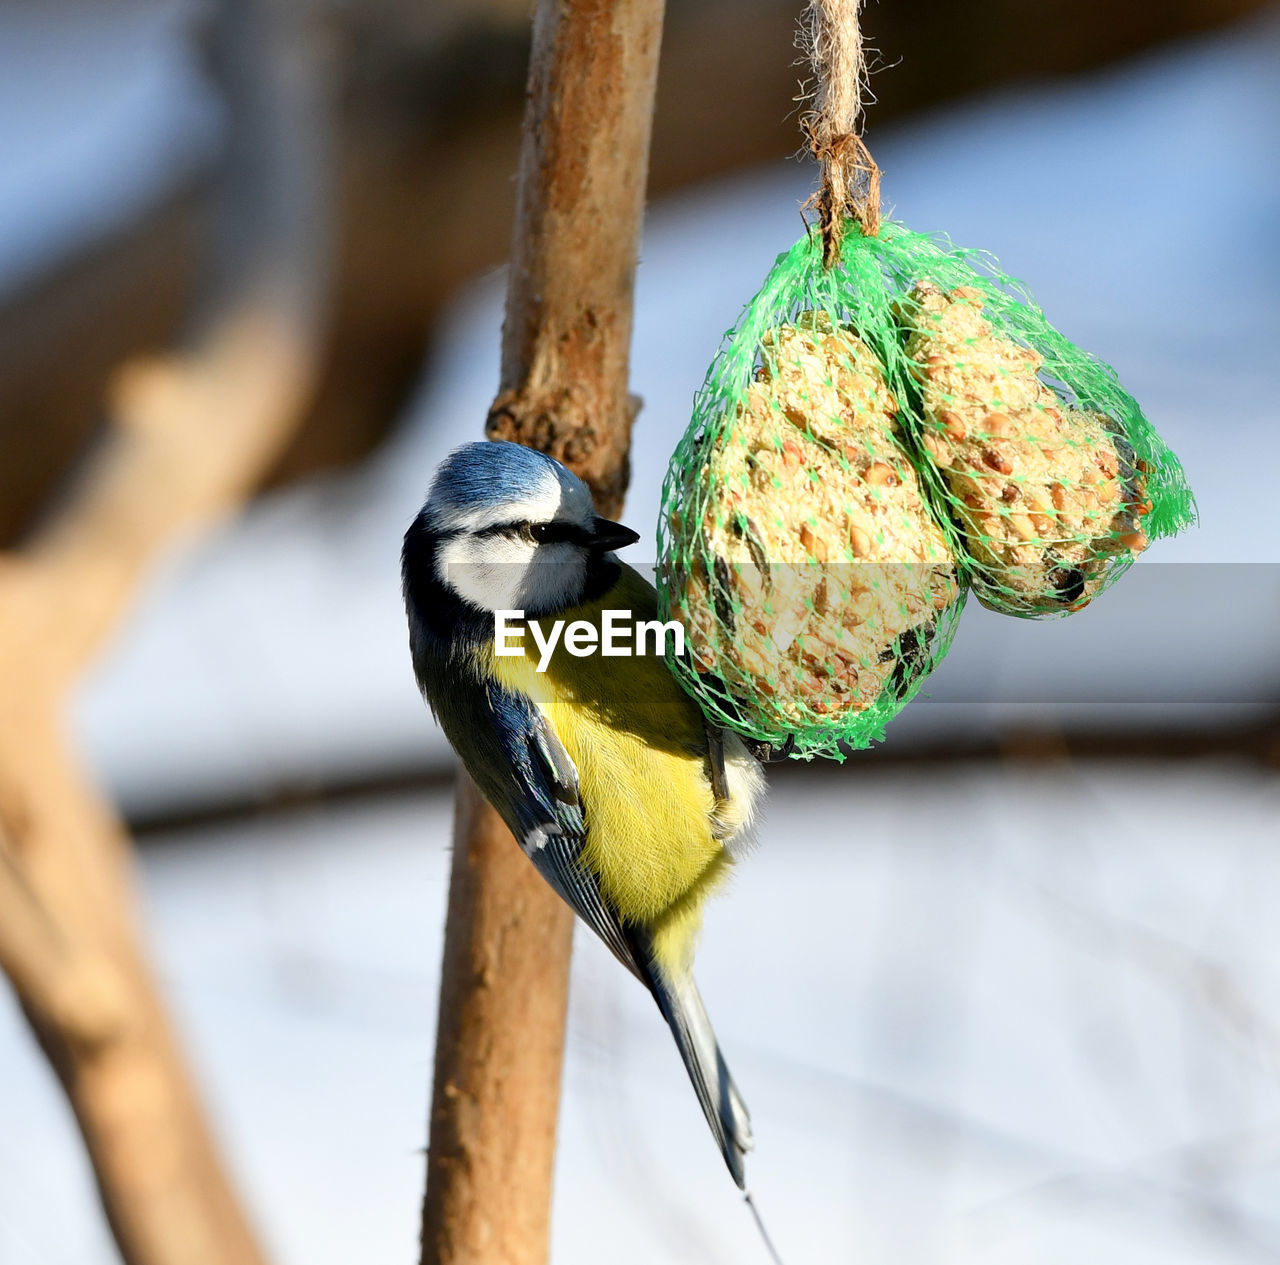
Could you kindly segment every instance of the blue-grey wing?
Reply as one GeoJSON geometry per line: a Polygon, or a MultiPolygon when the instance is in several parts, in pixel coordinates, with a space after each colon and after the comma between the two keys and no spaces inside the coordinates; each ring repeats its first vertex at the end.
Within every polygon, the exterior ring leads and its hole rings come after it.
{"type": "Polygon", "coordinates": [[[579,794],[576,767],[544,713],[533,701],[490,681],[486,688],[499,745],[519,785],[520,794],[508,802],[510,826],[541,875],[628,969],[645,981],[649,978],[636,961],[626,929],[602,895],[598,878],[582,864],[587,827],[579,794]]]}

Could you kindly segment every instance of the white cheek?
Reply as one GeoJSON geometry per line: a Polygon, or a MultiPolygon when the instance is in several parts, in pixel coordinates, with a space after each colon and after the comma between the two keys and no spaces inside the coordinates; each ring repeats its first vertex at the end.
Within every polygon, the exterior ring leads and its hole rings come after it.
{"type": "Polygon", "coordinates": [[[585,586],[586,559],[582,549],[566,543],[538,546],[529,541],[505,535],[460,537],[447,542],[437,556],[437,576],[467,602],[486,611],[521,609],[532,614],[549,613],[578,603],[585,586]]]}
{"type": "Polygon", "coordinates": [[[449,541],[437,556],[438,577],[469,603],[486,610],[522,609],[521,590],[535,550],[532,543],[501,536],[483,537],[464,537],[449,541]]]}

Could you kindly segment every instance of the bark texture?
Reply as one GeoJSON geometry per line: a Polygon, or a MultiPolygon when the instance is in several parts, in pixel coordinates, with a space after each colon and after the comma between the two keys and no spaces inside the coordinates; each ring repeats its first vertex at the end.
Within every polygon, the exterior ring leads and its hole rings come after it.
{"type": "Polygon", "coordinates": [[[431,1265],[533,1265],[546,1260],[573,921],[571,912],[545,885],[502,822],[463,773],[459,779],[431,1117],[422,1260],[431,1265]]]}
{"type": "Polygon", "coordinates": [[[488,436],[525,443],[555,456],[587,481],[603,513],[619,512],[627,483],[630,430],[638,404],[627,392],[635,266],[645,191],[662,15],[659,0],[541,0],[536,13],[526,117],[517,186],[516,223],[502,355],[501,390],[490,412],[488,436]]]}
{"type": "MultiPolygon", "coordinates": [[[[663,7],[661,0],[540,0],[536,14],[517,193],[517,213],[499,392],[488,419],[488,435],[524,443],[556,456],[588,482],[601,512],[617,515],[627,486],[629,437],[637,405],[627,391],[635,264],[642,216],[663,7]]],[[[460,780],[440,1006],[422,1242],[423,1265],[543,1265],[549,1252],[550,1211],[573,919],[466,777],[460,780]]]]}

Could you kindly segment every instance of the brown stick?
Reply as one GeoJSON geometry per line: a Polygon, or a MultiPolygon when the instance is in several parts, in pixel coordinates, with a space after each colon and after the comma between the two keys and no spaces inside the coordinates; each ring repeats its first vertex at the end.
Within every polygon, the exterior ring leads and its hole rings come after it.
{"type": "Polygon", "coordinates": [[[573,915],[543,883],[506,828],[464,774],[458,784],[455,824],[456,851],[451,875],[431,1120],[427,1191],[423,1217],[423,1261],[445,1265],[528,1265],[545,1259],[549,1234],[549,1199],[554,1156],[573,915]]]}
{"type": "Polygon", "coordinates": [[[223,0],[224,33],[236,36],[235,63],[247,81],[229,91],[231,141],[224,222],[237,229],[213,272],[201,334],[183,354],[128,365],[118,378],[106,435],[59,512],[21,553],[0,558],[0,963],[73,1107],[90,1156],[106,1214],[127,1265],[260,1265],[264,1259],[225,1173],[141,947],[126,839],[114,814],[81,774],[61,728],[65,701],[126,611],[149,566],[184,535],[237,504],[270,466],[297,423],[314,368],[320,242],[309,234],[317,173],[309,165],[314,51],[276,0],[223,0]]]}
{"type": "Polygon", "coordinates": [[[34,1032],[64,1088],[83,1135],[109,1224],[128,1265],[256,1265],[264,1259],[227,1179],[137,940],[126,841],[109,813],[77,773],[46,704],[15,734],[6,711],[3,742],[4,838],[0,842],[0,956],[34,1032]]]}
{"type": "Polygon", "coordinates": [[[663,4],[655,0],[540,0],[535,19],[529,90],[517,190],[516,225],[503,346],[501,390],[490,412],[488,435],[531,445],[560,459],[589,483],[602,513],[619,512],[627,483],[630,430],[637,406],[626,393],[635,265],[642,216],[663,4]]]}
{"type": "MultiPolygon", "coordinates": [[[[488,418],[489,437],[515,440],[553,454],[589,482],[601,512],[619,513],[627,482],[630,431],[638,404],[627,393],[635,262],[641,225],[663,0],[540,0],[536,14],[517,196],[517,220],[504,333],[501,389],[488,418]]],[[[460,782],[442,980],[421,1255],[423,1265],[541,1265],[549,1251],[550,1202],[573,916],[537,875],[497,816],[465,777],[460,782]]]]}

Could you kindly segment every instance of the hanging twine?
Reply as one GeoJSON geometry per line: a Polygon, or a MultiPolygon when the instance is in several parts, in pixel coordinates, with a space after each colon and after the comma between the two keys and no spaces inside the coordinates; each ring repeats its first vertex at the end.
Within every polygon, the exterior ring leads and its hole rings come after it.
{"type": "Polygon", "coordinates": [[[846,218],[857,219],[866,235],[876,236],[880,222],[880,170],[859,134],[866,69],[859,19],[862,0],[811,0],[805,15],[802,38],[817,80],[812,107],[801,122],[821,171],[821,187],[811,200],[823,238],[824,264],[830,269],[839,259],[846,218]]]}

